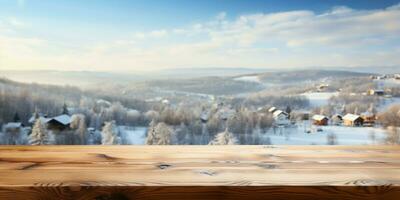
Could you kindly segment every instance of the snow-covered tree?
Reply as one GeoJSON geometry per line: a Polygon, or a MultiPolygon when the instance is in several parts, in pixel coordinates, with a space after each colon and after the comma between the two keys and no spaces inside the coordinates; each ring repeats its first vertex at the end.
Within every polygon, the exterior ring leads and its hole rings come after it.
{"type": "Polygon", "coordinates": [[[162,122],[157,124],[158,125],[153,125],[156,123],[152,122],[150,125],[147,135],[146,145],[168,145],[172,144],[173,138],[173,132],[171,128],[166,124],[162,122]]]}
{"type": "Polygon", "coordinates": [[[21,120],[19,115],[17,111],[14,115],[13,120],[13,122],[20,122],[21,120]]]}
{"type": "Polygon", "coordinates": [[[77,135],[80,141],[79,140],[79,144],[86,144],[87,136],[87,128],[85,118],[86,117],[82,114],[76,114],[71,116],[71,123],[70,125],[71,129],[75,130],[75,135],[77,135]]]}
{"type": "Polygon", "coordinates": [[[139,111],[135,110],[128,110],[127,113],[127,123],[131,126],[137,125],[140,119],[141,115],[141,113],[139,111]]]}
{"type": "Polygon", "coordinates": [[[54,143],[53,139],[46,129],[44,125],[39,118],[38,120],[36,120],[31,133],[29,136],[29,144],[34,145],[47,145],[52,144],[54,143]]]}
{"type": "Polygon", "coordinates": [[[101,132],[102,138],[102,144],[105,145],[116,145],[121,144],[121,140],[119,136],[119,133],[118,128],[115,124],[115,121],[110,121],[112,122],[106,122],[102,130],[102,134],[101,132]]]}
{"type": "Polygon", "coordinates": [[[238,141],[234,135],[226,130],[225,131],[218,134],[215,137],[209,144],[210,145],[234,145],[238,143],[238,141]]]}

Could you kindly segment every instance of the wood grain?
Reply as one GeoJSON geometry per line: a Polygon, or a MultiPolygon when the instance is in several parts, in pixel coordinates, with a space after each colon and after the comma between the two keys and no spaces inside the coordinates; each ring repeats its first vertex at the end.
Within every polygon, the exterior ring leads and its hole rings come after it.
{"type": "Polygon", "coordinates": [[[0,199],[195,199],[343,199],[400,199],[400,146],[33,146],[0,146],[0,199]]]}

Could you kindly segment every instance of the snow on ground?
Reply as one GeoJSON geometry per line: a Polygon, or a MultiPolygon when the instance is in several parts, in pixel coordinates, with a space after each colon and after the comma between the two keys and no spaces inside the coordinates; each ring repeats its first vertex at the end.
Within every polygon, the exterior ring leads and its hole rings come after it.
{"type": "Polygon", "coordinates": [[[311,107],[317,107],[322,106],[328,104],[328,100],[333,96],[336,96],[340,93],[336,92],[310,92],[306,93],[303,93],[302,95],[308,98],[310,102],[311,107]]]}
{"type": "Polygon", "coordinates": [[[252,82],[261,83],[260,79],[258,78],[260,77],[253,75],[255,76],[243,76],[235,78],[234,80],[239,81],[252,82]]]}
{"type": "MultiPolygon", "coordinates": [[[[305,130],[311,127],[301,125],[297,127],[281,128],[277,128],[274,133],[274,129],[270,129],[266,134],[263,135],[264,142],[268,137],[273,145],[327,145],[327,134],[334,134],[336,137],[338,145],[357,145],[378,144],[382,143],[385,137],[385,130],[379,128],[367,127],[355,127],[333,126],[321,126],[322,132],[318,132],[306,133],[305,130]],[[375,141],[371,138],[375,136],[375,141]]],[[[318,127],[313,127],[310,129],[315,129],[318,127]]]]}
{"type": "MultiPolygon", "coordinates": [[[[267,133],[261,135],[263,141],[270,140],[271,144],[276,145],[327,145],[327,134],[335,134],[337,141],[337,145],[361,145],[382,144],[386,135],[384,129],[371,127],[355,127],[333,126],[321,126],[319,127],[300,124],[300,125],[294,127],[276,128],[274,134],[274,129],[271,128],[267,133]],[[316,132],[317,127],[318,128],[322,129],[322,132],[316,132]],[[311,130],[315,130],[310,133],[306,133],[305,130],[311,130]],[[375,136],[375,141],[371,138],[375,136]]],[[[123,134],[122,139],[123,137],[124,144],[131,145],[141,145],[145,144],[147,127],[131,127],[121,126],[119,127],[123,134]]]]}
{"type": "Polygon", "coordinates": [[[125,144],[132,145],[141,145],[145,144],[147,127],[135,127],[123,126],[119,126],[119,128],[122,133],[122,137],[125,144]]]}

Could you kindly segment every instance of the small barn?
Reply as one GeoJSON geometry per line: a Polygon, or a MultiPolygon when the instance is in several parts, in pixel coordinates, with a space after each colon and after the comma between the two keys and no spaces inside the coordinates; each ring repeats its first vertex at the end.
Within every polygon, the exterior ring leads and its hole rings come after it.
{"type": "Polygon", "coordinates": [[[62,131],[70,128],[71,118],[69,115],[63,114],[47,120],[46,125],[47,125],[47,129],[51,130],[62,131]]]}
{"type": "Polygon", "coordinates": [[[346,114],[343,118],[343,124],[346,126],[362,126],[364,122],[364,121],[361,117],[361,116],[353,114],[346,114]]]}
{"type": "Polygon", "coordinates": [[[313,124],[315,125],[324,126],[328,125],[328,123],[329,119],[326,116],[322,115],[315,115],[311,118],[313,119],[313,124]]]}

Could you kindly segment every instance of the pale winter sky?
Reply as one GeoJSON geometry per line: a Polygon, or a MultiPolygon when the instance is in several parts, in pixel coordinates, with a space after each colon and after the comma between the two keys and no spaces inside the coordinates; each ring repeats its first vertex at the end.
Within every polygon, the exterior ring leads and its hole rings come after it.
{"type": "Polygon", "coordinates": [[[311,0],[255,1],[239,0],[213,0],[195,1],[173,0],[132,1],[124,0],[114,1],[104,0],[0,0],[0,70],[83,70],[120,71],[153,70],[171,68],[241,67],[256,68],[304,67],[319,66],[400,66],[400,1],[368,0],[347,1],[341,0],[323,1],[311,0]]]}

